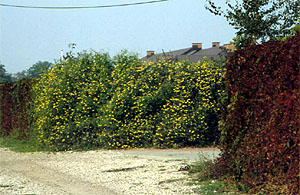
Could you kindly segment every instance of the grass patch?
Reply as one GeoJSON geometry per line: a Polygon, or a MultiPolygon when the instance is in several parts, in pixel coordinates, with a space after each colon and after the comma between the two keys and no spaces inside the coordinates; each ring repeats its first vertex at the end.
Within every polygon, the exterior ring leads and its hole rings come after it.
{"type": "Polygon", "coordinates": [[[194,192],[198,194],[209,195],[215,195],[230,194],[234,195],[239,194],[244,194],[237,191],[239,191],[236,185],[227,181],[223,181],[224,178],[219,178],[219,180],[214,178],[214,175],[216,175],[211,167],[215,166],[214,165],[214,161],[210,157],[203,154],[202,153],[199,157],[199,161],[191,165],[191,167],[189,170],[189,174],[192,178],[194,182],[190,183],[190,185],[195,185],[199,186],[194,189],[194,192]]]}
{"type": "Polygon", "coordinates": [[[34,141],[30,139],[26,140],[18,140],[17,138],[13,137],[7,138],[9,137],[0,137],[0,147],[4,148],[8,148],[13,151],[18,152],[29,152],[46,151],[50,151],[45,148],[42,148],[37,145],[34,141]]]}
{"type": "Polygon", "coordinates": [[[212,167],[214,164],[214,160],[213,160],[207,156],[203,154],[202,153],[199,157],[199,161],[195,163],[190,166],[189,173],[191,176],[199,181],[204,181],[210,179],[212,174],[210,167],[212,167]]]}
{"type": "Polygon", "coordinates": [[[222,181],[208,180],[207,180],[199,183],[199,187],[196,188],[195,187],[194,192],[198,194],[209,195],[220,195],[227,194],[236,195],[239,193],[235,192],[234,192],[230,189],[228,189],[228,187],[226,183],[222,181]]]}

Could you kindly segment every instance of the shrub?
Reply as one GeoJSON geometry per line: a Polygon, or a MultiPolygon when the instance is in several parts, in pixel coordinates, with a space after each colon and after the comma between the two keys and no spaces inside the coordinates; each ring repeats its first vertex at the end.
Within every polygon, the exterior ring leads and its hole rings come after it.
{"type": "Polygon", "coordinates": [[[20,139],[26,139],[30,135],[29,124],[31,120],[30,106],[32,99],[32,95],[31,88],[35,81],[28,79],[24,79],[14,83],[5,83],[0,86],[0,107],[1,111],[0,118],[0,135],[5,136],[9,136],[13,135],[20,139]]]}
{"type": "Polygon", "coordinates": [[[228,94],[230,99],[230,103],[223,115],[223,125],[221,143],[222,155],[215,168],[222,171],[222,174],[230,174],[235,180],[247,185],[254,192],[260,189],[267,190],[269,194],[275,191],[286,194],[294,194],[298,193],[299,187],[299,158],[300,154],[299,141],[299,130],[300,90],[299,65],[300,33],[284,41],[272,41],[237,51],[229,60],[227,64],[227,71],[226,78],[228,86],[228,94]]]}
{"type": "Polygon", "coordinates": [[[0,107],[1,111],[0,120],[1,124],[0,129],[1,127],[0,135],[3,136],[7,136],[11,134],[13,130],[12,125],[12,111],[14,104],[12,96],[12,89],[13,83],[6,83],[0,85],[0,107]]]}
{"type": "Polygon", "coordinates": [[[224,88],[222,80],[224,73],[217,63],[210,62],[206,61],[201,63],[193,64],[186,62],[181,62],[161,61],[157,63],[150,63],[144,64],[136,59],[128,63],[122,64],[117,64],[113,73],[113,82],[114,94],[111,100],[106,106],[106,113],[99,123],[103,130],[101,137],[103,144],[108,143],[107,147],[118,148],[145,147],[151,146],[160,147],[204,146],[218,140],[218,131],[217,127],[218,115],[218,101],[224,88]]]}
{"type": "Polygon", "coordinates": [[[24,79],[17,81],[13,86],[13,91],[12,95],[15,103],[14,102],[12,122],[13,133],[20,139],[24,140],[31,136],[32,131],[30,128],[32,120],[32,88],[36,81],[37,80],[31,79],[24,79]]]}
{"type": "Polygon", "coordinates": [[[109,58],[107,54],[91,53],[77,56],[69,56],[65,61],[55,65],[49,73],[43,75],[34,88],[35,94],[34,109],[35,127],[39,142],[56,150],[68,150],[76,148],[102,147],[107,148],[160,147],[207,146],[218,140],[218,102],[224,90],[223,80],[224,70],[218,63],[206,61],[200,63],[161,61],[157,63],[145,63],[138,60],[136,56],[123,53],[117,56],[114,61],[109,58]]]}
{"type": "Polygon", "coordinates": [[[107,54],[92,52],[90,53],[82,53],[75,57],[71,55],[64,61],[55,65],[53,69],[48,73],[43,75],[37,84],[34,88],[35,92],[35,99],[34,103],[35,111],[34,115],[35,121],[35,127],[39,142],[47,146],[56,150],[68,150],[76,148],[87,148],[99,146],[97,126],[95,119],[100,116],[103,112],[102,108],[110,98],[111,94],[110,88],[111,72],[113,68],[111,60],[107,54]]]}

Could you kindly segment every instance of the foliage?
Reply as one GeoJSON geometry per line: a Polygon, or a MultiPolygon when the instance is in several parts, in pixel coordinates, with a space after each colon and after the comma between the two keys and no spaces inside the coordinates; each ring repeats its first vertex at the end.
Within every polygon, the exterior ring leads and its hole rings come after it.
{"type": "Polygon", "coordinates": [[[136,56],[123,53],[117,56],[112,63],[107,54],[91,53],[88,54],[81,54],[77,57],[70,55],[65,61],[55,65],[51,71],[43,75],[35,87],[34,115],[36,132],[40,143],[58,150],[68,150],[76,148],[93,147],[119,148],[148,147],[152,146],[161,147],[204,146],[217,141],[219,135],[217,126],[218,120],[218,102],[224,90],[223,82],[224,74],[223,68],[217,63],[205,61],[194,64],[186,62],[174,62],[162,61],[158,63],[144,63],[138,60],[136,56]]]}
{"type": "Polygon", "coordinates": [[[110,59],[108,55],[94,52],[89,53],[82,53],[75,57],[70,54],[64,61],[55,65],[48,73],[44,74],[34,88],[35,94],[34,106],[35,110],[34,116],[35,120],[34,126],[40,143],[56,150],[68,150],[76,148],[87,148],[99,146],[98,135],[98,128],[96,124],[96,120],[103,112],[102,106],[110,99],[111,93],[110,88],[111,74],[113,67],[110,59]]]}
{"type": "Polygon", "coordinates": [[[16,82],[14,83],[12,96],[14,100],[13,115],[12,119],[13,121],[12,125],[13,131],[13,132],[18,139],[22,139],[24,140],[30,136],[32,131],[30,129],[31,124],[32,120],[32,90],[31,92],[32,88],[36,81],[32,79],[23,79],[16,82]]]}
{"type": "MultiPolygon", "coordinates": [[[[298,24],[294,26],[291,30],[291,34],[282,38],[278,38],[275,40],[280,40],[284,41],[288,39],[287,38],[291,37],[297,34],[298,33],[300,33],[300,24],[298,24]]],[[[300,20],[299,21],[300,23],[300,20]]]]}
{"type": "Polygon", "coordinates": [[[240,191],[233,181],[227,181],[224,177],[215,179],[217,178],[214,177],[218,174],[218,170],[214,169],[215,164],[215,160],[213,160],[210,156],[202,154],[201,154],[199,159],[196,163],[192,164],[190,170],[188,171],[191,178],[195,181],[197,181],[192,184],[196,184],[200,187],[195,188],[194,191],[198,194],[231,194],[241,194],[239,193],[234,193],[238,191],[248,192],[246,188],[242,188],[240,191]]]}
{"type": "Polygon", "coordinates": [[[271,193],[275,191],[285,194],[294,194],[298,193],[299,187],[299,160],[300,150],[299,146],[300,142],[299,134],[300,86],[299,70],[300,66],[299,52],[300,46],[300,33],[287,39],[286,41],[272,41],[259,45],[253,46],[237,51],[229,60],[227,64],[227,69],[226,78],[228,86],[228,94],[230,99],[229,106],[224,110],[222,123],[221,144],[222,154],[217,163],[215,169],[219,171],[219,175],[229,175],[235,180],[247,186],[254,192],[262,189],[266,192],[271,193]]]}
{"type": "Polygon", "coordinates": [[[13,78],[13,82],[17,82],[18,81],[26,78],[27,76],[27,70],[22,70],[24,71],[18,72],[14,74],[13,75],[12,80],[13,78]]]}
{"type": "Polygon", "coordinates": [[[192,165],[189,171],[189,174],[192,174],[194,178],[197,178],[197,181],[203,181],[210,180],[213,174],[213,172],[212,174],[213,169],[211,169],[214,165],[214,160],[209,157],[210,156],[206,156],[202,154],[201,153],[200,158],[197,162],[192,165]]]}
{"type": "Polygon", "coordinates": [[[145,64],[136,60],[126,64],[117,64],[113,73],[113,82],[112,87],[115,93],[110,102],[106,106],[106,113],[100,121],[100,127],[104,127],[101,136],[103,144],[108,143],[108,147],[117,148],[123,148],[146,147],[152,146],[157,147],[170,147],[201,146],[208,145],[218,140],[217,120],[218,107],[217,104],[223,89],[222,83],[223,73],[221,68],[215,63],[206,61],[201,63],[194,64],[181,62],[161,61],[157,63],[151,63],[145,64]]]}
{"type": "Polygon", "coordinates": [[[10,75],[6,72],[5,67],[4,65],[0,64],[0,84],[2,83],[11,82],[11,75],[10,75]]]}
{"type": "Polygon", "coordinates": [[[284,37],[290,34],[290,30],[295,24],[299,24],[300,12],[300,4],[298,0],[261,0],[251,1],[247,0],[237,1],[233,1],[236,3],[232,3],[232,1],[226,1],[227,8],[226,11],[222,10],[221,7],[216,6],[212,0],[206,0],[209,4],[206,8],[212,13],[216,15],[223,16],[226,18],[230,25],[234,27],[237,31],[237,39],[236,37],[237,48],[243,47],[249,45],[254,44],[258,41],[266,41],[274,39],[277,37],[284,37]]]}
{"type": "Polygon", "coordinates": [[[206,180],[199,183],[199,187],[198,187],[192,190],[197,194],[206,195],[218,195],[231,194],[235,194],[232,189],[227,189],[226,183],[222,181],[208,180],[206,180]]]}
{"type": "Polygon", "coordinates": [[[12,132],[12,112],[14,104],[14,102],[12,96],[12,91],[13,83],[6,83],[0,85],[0,108],[1,112],[0,117],[0,136],[7,136],[11,134],[12,132]]]}
{"type": "Polygon", "coordinates": [[[13,134],[19,139],[26,139],[30,135],[29,124],[31,120],[30,110],[29,110],[31,99],[32,99],[31,88],[35,81],[32,80],[24,79],[19,81],[15,83],[5,83],[0,86],[0,108],[1,112],[0,117],[0,135],[5,136],[9,136],[13,134]]]}
{"type": "Polygon", "coordinates": [[[27,71],[27,78],[40,78],[40,75],[46,72],[52,67],[52,63],[51,63],[47,61],[38,61],[38,62],[32,65],[27,71]]]}
{"type": "Polygon", "coordinates": [[[40,78],[43,73],[45,73],[51,69],[52,65],[53,64],[47,61],[38,61],[38,62],[32,65],[28,70],[24,70],[20,72],[17,72],[13,77],[13,81],[18,81],[24,79],[35,79],[40,78]]]}

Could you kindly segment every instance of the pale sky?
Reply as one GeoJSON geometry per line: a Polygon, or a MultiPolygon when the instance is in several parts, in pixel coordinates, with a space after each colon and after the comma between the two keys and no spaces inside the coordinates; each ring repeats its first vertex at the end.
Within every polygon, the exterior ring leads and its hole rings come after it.
{"type": "MultiPolygon", "coordinates": [[[[235,30],[230,26],[224,18],[215,16],[205,9],[206,0],[170,0],[166,2],[134,6],[94,9],[68,10],[50,10],[13,8],[0,6],[0,58],[1,64],[5,65],[5,69],[10,73],[15,73],[29,68],[35,63],[39,61],[48,61],[53,63],[55,59],[59,59],[61,48],[65,52],[69,51],[68,43],[77,43],[74,53],[92,49],[98,51],[108,52],[112,56],[126,49],[131,52],[138,53],[140,57],[145,56],[147,50],[153,50],[157,53],[161,53],[162,50],[167,51],[191,47],[193,42],[197,42],[203,43],[203,48],[211,47],[211,42],[220,41],[222,45],[231,42],[235,35],[235,30]]],[[[0,0],[1,4],[9,4],[35,6],[87,6],[110,5],[141,2],[145,2],[150,0],[37,0],[0,0]]]]}

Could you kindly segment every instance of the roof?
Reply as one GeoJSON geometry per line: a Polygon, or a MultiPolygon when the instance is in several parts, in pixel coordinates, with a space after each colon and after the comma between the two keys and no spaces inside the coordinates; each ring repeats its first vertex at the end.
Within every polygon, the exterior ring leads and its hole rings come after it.
{"type": "Polygon", "coordinates": [[[173,59],[184,60],[182,59],[188,60],[192,62],[197,62],[203,60],[205,56],[206,58],[207,59],[212,60],[216,60],[216,61],[225,59],[225,58],[231,53],[227,51],[225,47],[219,46],[221,47],[213,47],[205,49],[194,47],[187,48],[173,51],[160,53],[158,54],[154,54],[150,56],[146,56],[141,59],[143,61],[148,61],[157,62],[158,60],[165,59],[173,59]]]}

